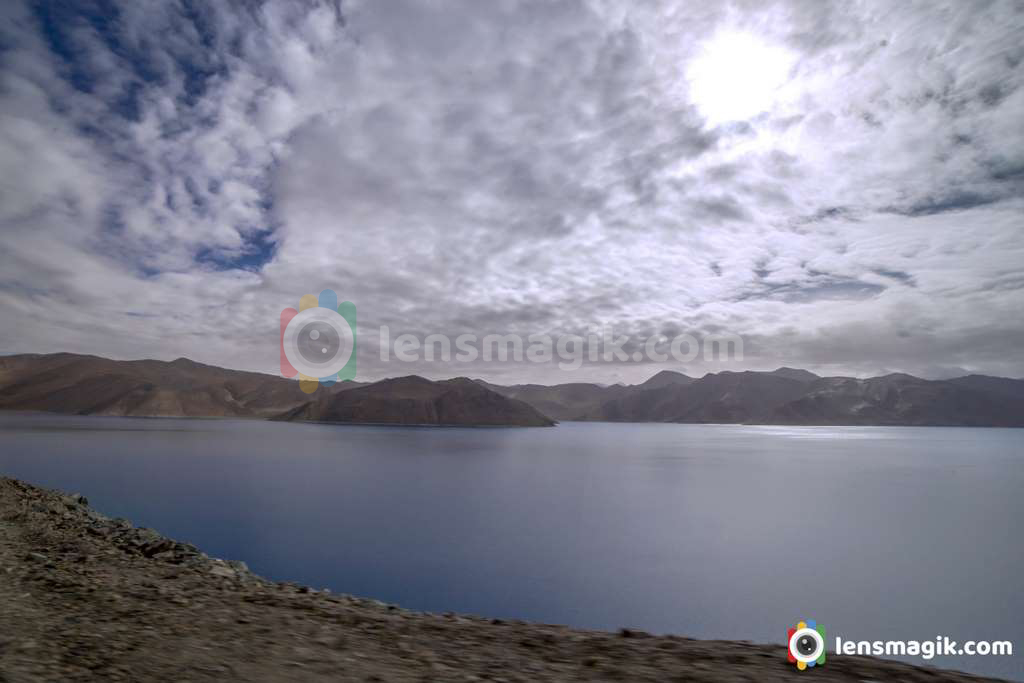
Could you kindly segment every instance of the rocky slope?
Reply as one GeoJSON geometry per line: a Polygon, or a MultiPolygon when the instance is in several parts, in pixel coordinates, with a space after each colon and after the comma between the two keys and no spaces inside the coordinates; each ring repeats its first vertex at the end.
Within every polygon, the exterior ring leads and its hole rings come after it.
{"type": "Polygon", "coordinates": [[[448,426],[550,426],[554,424],[552,420],[525,402],[504,396],[468,379],[460,378],[435,382],[416,376],[408,376],[378,382],[339,393],[323,395],[282,415],[281,420],[373,424],[440,425],[448,426]]]}
{"type": "Polygon", "coordinates": [[[699,423],[740,423],[750,421],[752,416],[763,414],[775,406],[798,397],[805,389],[805,382],[787,377],[757,372],[722,372],[687,382],[673,382],[647,389],[642,384],[640,390],[631,392],[603,404],[599,410],[582,415],[582,419],[639,422],[645,421],[699,423]]]}
{"type": "Polygon", "coordinates": [[[525,402],[554,419],[559,420],[579,420],[584,413],[597,409],[605,402],[630,388],[620,385],[606,386],[589,383],[570,383],[554,385],[525,384],[508,386],[497,385],[478,380],[481,385],[504,396],[525,402]]]}
{"type": "Polygon", "coordinates": [[[558,419],[633,422],[732,423],[818,425],[996,426],[1003,427],[1024,427],[1024,381],[975,375],[944,381],[932,381],[901,374],[865,379],[842,377],[820,377],[804,370],[783,368],[770,372],[718,372],[697,379],[665,370],[644,383],[632,386],[587,384],[491,386],[497,392],[526,401],[558,419]]]}
{"type": "Polygon", "coordinates": [[[994,389],[981,382],[930,381],[903,374],[893,374],[882,377],[866,379],[842,378],[822,378],[810,384],[799,397],[776,406],[765,414],[753,416],[751,421],[774,424],[819,425],[904,425],[929,426],[1024,426],[1024,396],[1000,395],[999,390],[1024,389],[1024,382],[1005,380],[996,384],[994,389]]]}
{"type": "MultiPolygon", "coordinates": [[[[300,390],[297,382],[271,375],[230,370],[201,364],[182,358],[169,362],[151,360],[116,361],[100,357],[62,353],[46,355],[31,354],[0,357],[0,409],[33,410],[63,413],[125,416],[268,417],[308,401],[310,397],[300,390]]],[[[333,390],[351,388],[351,383],[338,383],[333,390]]]]}
{"type": "Polygon", "coordinates": [[[0,681],[377,681],[411,682],[484,681],[708,681],[850,681],[957,682],[992,680],[862,657],[830,657],[826,665],[806,674],[786,662],[783,646],[699,640],[626,631],[615,633],[578,630],[557,626],[459,616],[417,613],[372,601],[259,578],[241,564],[209,558],[194,547],[95,513],[84,498],[41,489],[0,477],[0,681]]]}
{"type": "Polygon", "coordinates": [[[248,417],[348,423],[486,426],[549,426],[555,423],[529,404],[503,396],[465,378],[434,382],[416,376],[385,380],[371,384],[344,382],[318,389],[313,395],[303,393],[296,381],[265,374],[236,371],[196,363],[184,358],[169,362],[151,360],[115,361],[99,357],[70,354],[0,356],[0,409],[120,416],[205,417],[248,417]]]}

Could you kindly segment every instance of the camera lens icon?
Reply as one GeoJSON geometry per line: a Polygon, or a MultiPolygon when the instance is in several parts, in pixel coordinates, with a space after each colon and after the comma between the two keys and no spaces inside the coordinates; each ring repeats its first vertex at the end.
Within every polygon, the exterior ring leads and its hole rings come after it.
{"type": "Polygon", "coordinates": [[[813,621],[799,621],[795,628],[788,629],[787,634],[788,650],[787,657],[790,662],[795,662],[800,670],[825,663],[825,627],[813,621]]]}
{"type": "Polygon", "coordinates": [[[313,364],[323,367],[325,363],[330,363],[339,357],[342,345],[342,336],[338,332],[335,326],[319,320],[313,320],[306,323],[298,332],[296,338],[297,349],[304,361],[313,364]]]}
{"type": "Polygon", "coordinates": [[[317,307],[304,310],[296,315],[288,324],[284,332],[283,349],[288,360],[299,373],[314,378],[326,378],[339,372],[347,363],[354,349],[354,337],[347,321],[336,312],[329,309],[317,307]]]}
{"type": "Polygon", "coordinates": [[[337,295],[331,290],[324,290],[319,297],[308,295],[302,297],[299,311],[289,308],[283,310],[281,316],[281,373],[287,377],[299,376],[304,390],[308,393],[314,390],[318,384],[330,384],[338,380],[354,379],[355,373],[355,306],[350,302],[337,303],[337,295]]]}

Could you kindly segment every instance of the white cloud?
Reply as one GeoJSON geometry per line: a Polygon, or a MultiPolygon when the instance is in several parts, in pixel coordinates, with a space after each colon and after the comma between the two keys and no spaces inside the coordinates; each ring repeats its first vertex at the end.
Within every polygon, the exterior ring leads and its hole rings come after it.
{"type": "MultiPolygon", "coordinates": [[[[940,374],[954,368],[1024,376],[1022,293],[1024,154],[1021,12],[1010,2],[987,5],[792,4],[704,6],[568,1],[537,3],[271,3],[252,9],[221,2],[197,14],[173,3],[126,3],[104,22],[73,8],[44,14],[10,2],[5,8],[0,99],[0,224],[6,244],[1,256],[0,314],[23,321],[0,332],[2,351],[84,351],[119,357],[188,357],[232,367],[275,371],[278,311],[306,293],[330,286],[357,303],[366,341],[380,323],[425,333],[566,332],[612,325],[627,329],[733,330],[752,339],[747,366],[802,365],[855,374],[885,369],[940,374]],[[746,35],[760,54],[785,56],[758,104],[742,99],[743,63],[719,69],[721,92],[705,77],[702,96],[688,77],[710,42],[746,35]]],[[[467,368],[374,366],[375,350],[364,347],[364,374],[467,374],[467,368]]],[[[472,373],[557,382],[549,367],[472,367],[472,373]]],[[[648,366],[584,368],[578,375],[606,381],[643,379],[648,366]]]]}

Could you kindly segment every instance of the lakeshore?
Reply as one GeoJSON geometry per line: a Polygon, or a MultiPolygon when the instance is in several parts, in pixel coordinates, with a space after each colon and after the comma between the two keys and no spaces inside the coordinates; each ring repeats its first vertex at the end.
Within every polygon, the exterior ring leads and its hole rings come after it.
{"type": "MultiPolygon", "coordinates": [[[[468,616],[414,612],[380,602],[263,579],[240,563],[208,557],[199,548],[97,513],[83,496],[42,489],[4,477],[0,481],[0,592],[0,672],[5,680],[145,680],[544,681],[804,681],[808,675],[787,663],[783,646],[658,636],[630,630],[607,632],[468,616]]],[[[979,681],[992,679],[864,657],[830,657],[827,664],[813,673],[818,681],[979,681]]]]}

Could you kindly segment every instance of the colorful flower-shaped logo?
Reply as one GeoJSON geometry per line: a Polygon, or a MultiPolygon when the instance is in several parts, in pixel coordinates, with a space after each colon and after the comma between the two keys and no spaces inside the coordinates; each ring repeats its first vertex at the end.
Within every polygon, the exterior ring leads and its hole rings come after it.
{"type": "Polygon", "coordinates": [[[812,620],[798,622],[795,627],[787,630],[788,661],[795,663],[798,669],[803,670],[809,667],[824,664],[826,658],[825,653],[825,627],[812,620]]]}
{"type": "Polygon", "coordinates": [[[305,295],[301,297],[299,309],[287,308],[282,310],[280,318],[281,373],[286,377],[300,376],[300,389],[306,393],[314,393],[320,384],[329,385],[337,381],[354,379],[356,371],[356,308],[353,303],[346,301],[339,304],[337,295],[333,290],[324,289],[319,296],[305,295]]]}

